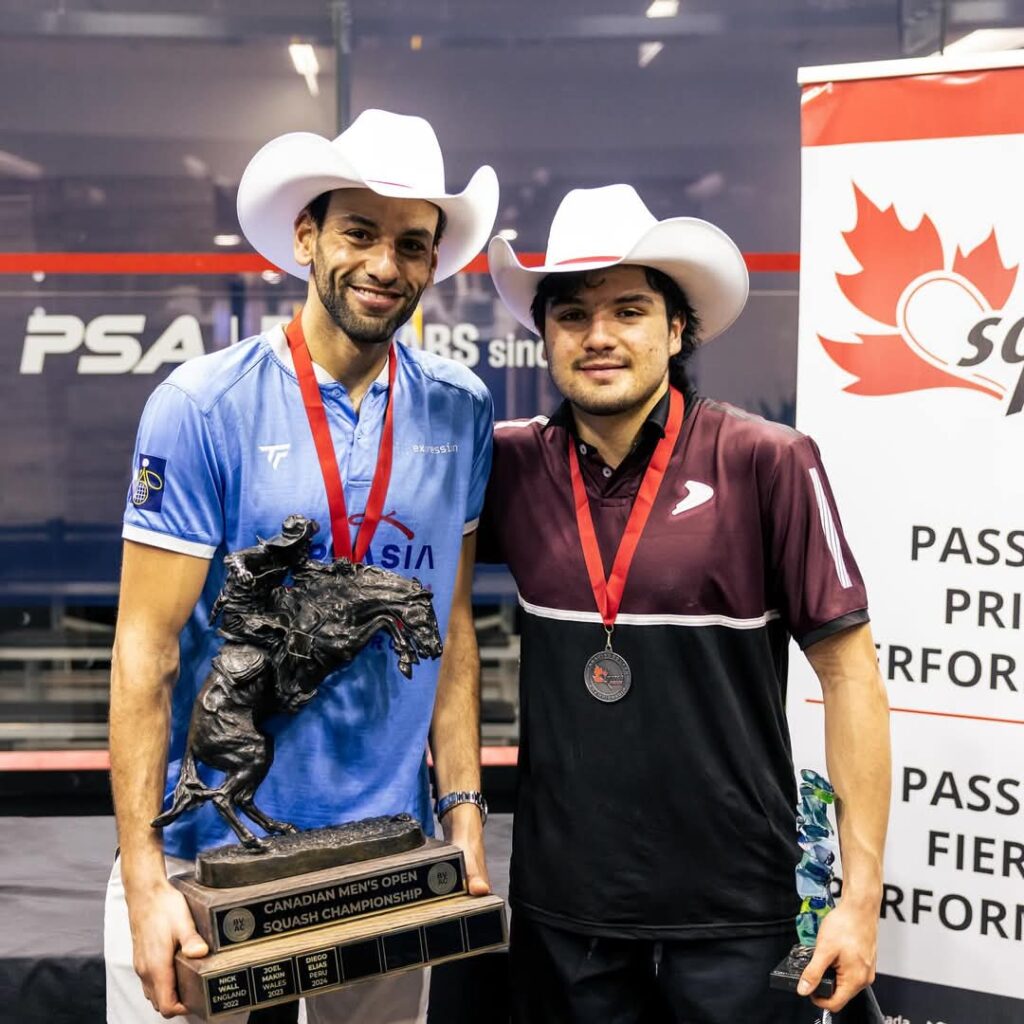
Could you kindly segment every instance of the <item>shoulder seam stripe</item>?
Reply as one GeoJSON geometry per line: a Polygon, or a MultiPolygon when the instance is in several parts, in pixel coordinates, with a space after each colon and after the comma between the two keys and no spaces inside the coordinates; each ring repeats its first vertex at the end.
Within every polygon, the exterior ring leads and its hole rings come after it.
{"type": "Polygon", "coordinates": [[[434,353],[427,353],[424,349],[409,345],[403,342],[396,342],[400,349],[404,349],[408,356],[407,365],[414,367],[425,377],[438,384],[449,387],[469,396],[474,400],[479,400],[483,398],[486,387],[481,380],[459,360],[449,357],[441,356],[434,353]],[[446,363],[459,367],[465,368],[476,379],[471,382],[461,382],[438,376],[428,365],[417,358],[417,353],[432,355],[446,363]],[[482,391],[477,389],[478,383],[482,391]]]}
{"type": "Polygon", "coordinates": [[[524,419],[520,420],[496,420],[494,426],[494,430],[503,430],[507,427],[511,427],[514,429],[519,429],[523,427],[528,427],[535,423],[539,423],[543,427],[548,421],[547,416],[531,416],[529,420],[524,419]]]}
{"type": "MultiPolygon", "coordinates": [[[[618,613],[616,624],[645,626],[662,625],[676,625],[689,627],[712,626],[717,625],[735,629],[761,629],[770,621],[781,618],[778,610],[766,610],[762,616],[751,618],[738,618],[715,614],[697,615],[618,613]]],[[[520,594],[517,599],[524,611],[535,616],[563,621],[602,624],[602,619],[598,612],[553,609],[528,603],[520,594]]]]}
{"type": "MultiPolygon", "coordinates": [[[[158,389],[166,386],[171,387],[187,397],[205,419],[209,419],[215,407],[232,389],[240,384],[249,374],[253,372],[268,358],[274,358],[272,353],[265,349],[252,361],[252,364],[222,384],[206,402],[200,402],[199,397],[180,384],[168,378],[158,384],[158,389]]],[[[206,355],[212,355],[227,352],[236,347],[251,341],[263,339],[265,335],[255,335],[240,341],[223,349],[214,349],[206,355]]]]}

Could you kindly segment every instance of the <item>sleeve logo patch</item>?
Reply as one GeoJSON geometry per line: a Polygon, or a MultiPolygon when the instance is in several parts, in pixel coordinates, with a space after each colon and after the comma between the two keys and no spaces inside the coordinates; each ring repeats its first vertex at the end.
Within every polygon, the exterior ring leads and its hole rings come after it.
{"type": "Polygon", "coordinates": [[[140,509],[155,512],[160,512],[163,497],[166,463],[164,459],[140,453],[133,478],[130,496],[131,504],[140,509]]]}

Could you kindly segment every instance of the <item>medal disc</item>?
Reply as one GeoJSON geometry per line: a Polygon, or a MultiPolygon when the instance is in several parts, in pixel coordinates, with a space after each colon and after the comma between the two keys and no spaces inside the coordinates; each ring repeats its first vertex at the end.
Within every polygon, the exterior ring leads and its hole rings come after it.
{"type": "Polygon", "coordinates": [[[588,659],[584,674],[585,684],[591,695],[599,701],[608,703],[620,701],[629,691],[631,684],[631,671],[626,661],[612,650],[603,650],[588,659]]]}

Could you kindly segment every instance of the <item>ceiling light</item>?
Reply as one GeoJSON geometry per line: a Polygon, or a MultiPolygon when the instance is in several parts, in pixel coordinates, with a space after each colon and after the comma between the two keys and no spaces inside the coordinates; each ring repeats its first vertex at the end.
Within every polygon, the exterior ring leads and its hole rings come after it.
{"type": "Polygon", "coordinates": [[[237,246],[241,241],[241,237],[236,234],[216,234],[213,240],[215,245],[225,247],[237,246]]]}
{"type": "Polygon", "coordinates": [[[517,230],[512,228],[507,228],[499,231],[498,236],[510,242],[516,240],[518,236],[517,230]]]}
{"type": "Polygon", "coordinates": [[[207,177],[209,173],[209,168],[205,161],[193,154],[186,154],[182,157],[182,161],[186,174],[190,177],[198,179],[207,177]]]}
{"type": "Polygon", "coordinates": [[[720,171],[711,171],[685,186],[684,193],[689,199],[698,202],[710,200],[720,195],[726,184],[725,176],[720,171]]]}
{"type": "Polygon", "coordinates": [[[943,53],[985,52],[1016,49],[1024,47],[1024,27],[1009,27],[1007,28],[985,29],[975,30],[945,46],[943,53]]]}
{"type": "Polygon", "coordinates": [[[0,176],[7,176],[19,178],[37,179],[43,176],[43,168],[40,164],[4,150],[0,150],[0,176]]]}
{"type": "Polygon", "coordinates": [[[639,67],[643,68],[649,65],[658,55],[664,47],[663,42],[650,42],[640,43],[638,49],[638,63],[639,67]]]}
{"type": "Polygon", "coordinates": [[[298,42],[294,42],[289,45],[289,52],[296,72],[304,78],[311,95],[316,97],[319,93],[317,75],[319,71],[319,65],[314,48],[311,44],[298,42]]]}
{"type": "Polygon", "coordinates": [[[38,271],[33,271],[31,276],[33,281],[36,283],[42,283],[46,278],[45,272],[36,270],[38,271]]]}
{"type": "Polygon", "coordinates": [[[264,282],[275,285],[280,283],[283,279],[283,273],[268,269],[261,272],[261,277],[264,282]]]}
{"type": "Polygon", "coordinates": [[[677,16],[679,5],[679,0],[652,0],[646,11],[646,17],[651,18],[665,18],[677,16]]]}

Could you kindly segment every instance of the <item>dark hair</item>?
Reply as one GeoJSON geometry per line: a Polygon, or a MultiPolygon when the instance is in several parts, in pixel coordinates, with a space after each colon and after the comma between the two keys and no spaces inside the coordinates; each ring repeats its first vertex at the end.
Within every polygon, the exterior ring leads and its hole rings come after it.
{"type": "MultiPolygon", "coordinates": [[[[660,270],[643,266],[648,286],[662,295],[669,325],[677,315],[683,322],[680,352],[669,358],[669,378],[672,385],[685,392],[690,386],[684,365],[698,346],[701,322],[683,290],[672,278],[660,270]]],[[[547,309],[552,303],[569,301],[578,296],[582,288],[597,286],[593,276],[601,274],[599,270],[551,274],[542,278],[531,306],[531,316],[539,333],[543,338],[547,309]]]]}
{"type": "MultiPolygon", "coordinates": [[[[322,229],[330,203],[331,190],[320,194],[308,203],[301,213],[307,213],[318,229],[322,229]]],[[[436,248],[440,242],[447,225],[447,215],[443,209],[436,207],[439,214],[438,221],[433,240],[433,247],[436,248]]]]}
{"type": "Polygon", "coordinates": [[[300,214],[305,212],[314,223],[318,230],[322,229],[325,218],[329,207],[331,192],[325,191],[309,202],[300,214]]]}

